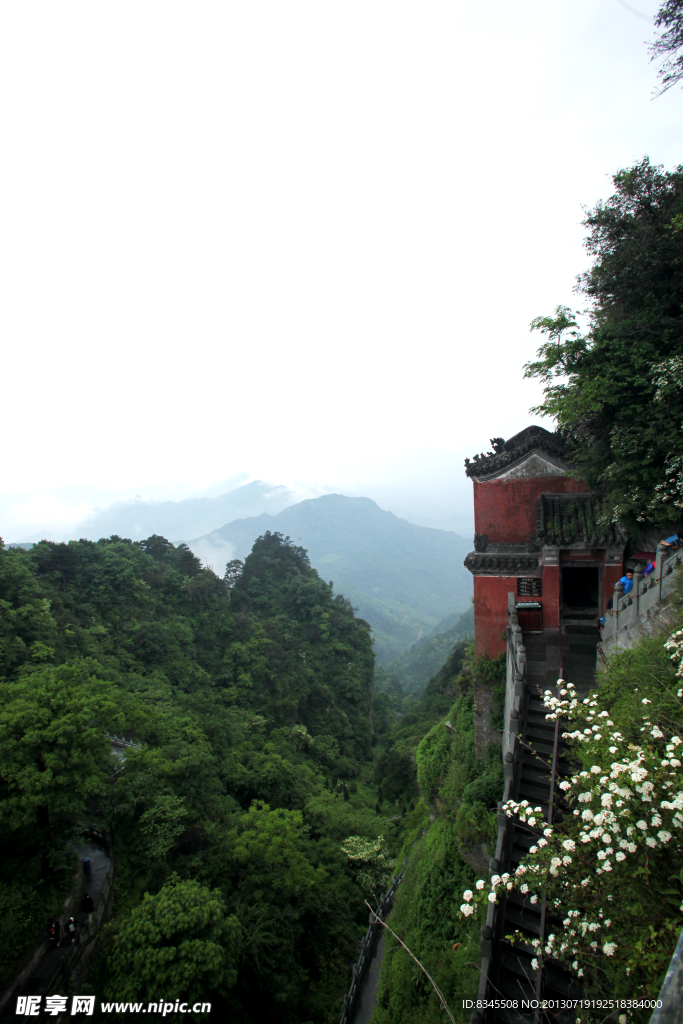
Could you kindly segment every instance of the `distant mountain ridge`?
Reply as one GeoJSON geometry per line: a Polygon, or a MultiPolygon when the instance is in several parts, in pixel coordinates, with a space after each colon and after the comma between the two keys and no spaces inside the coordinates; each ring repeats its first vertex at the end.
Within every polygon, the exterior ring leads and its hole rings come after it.
{"type": "MultiPolygon", "coordinates": [[[[336,592],[344,594],[372,626],[378,663],[384,664],[403,654],[415,643],[438,628],[444,630],[443,616],[451,616],[453,624],[469,604],[473,580],[461,563],[472,545],[454,532],[417,525],[381,508],[372,499],[334,494],[295,503],[295,496],[287,487],[254,481],[232,488],[222,495],[174,501],[125,501],[108,506],[73,531],[71,535],[93,540],[114,535],[140,540],[157,533],[176,543],[184,540],[200,558],[222,576],[226,562],[235,557],[245,558],[257,537],[268,531],[281,533],[308,550],[313,565],[327,581],[333,579],[336,592]]],[[[24,547],[44,537],[45,533],[24,538],[24,547]]]]}
{"type": "MultiPolygon", "coordinates": [[[[233,519],[256,516],[267,511],[276,514],[295,500],[293,493],[285,486],[276,486],[257,480],[234,488],[219,496],[162,501],[134,500],[114,503],[84,522],[72,532],[80,538],[94,540],[115,535],[136,540],[144,539],[153,534],[159,534],[176,543],[189,537],[209,532],[233,519]]],[[[46,534],[42,533],[25,539],[33,542],[43,539],[46,534]]]]}
{"type": "Polygon", "coordinates": [[[423,635],[430,632],[447,615],[464,612],[469,607],[472,588],[471,576],[462,565],[472,543],[454,533],[416,525],[382,509],[372,500],[332,494],[290,505],[275,515],[265,514],[232,522],[202,537],[187,541],[192,550],[219,573],[231,558],[245,558],[256,538],[268,531],[281,533],[308,551],[312,564],[324,579],[333,580],[336,592],[344,594],[373,627],[376,654],[381,664],[398,656],[423,635]]]}

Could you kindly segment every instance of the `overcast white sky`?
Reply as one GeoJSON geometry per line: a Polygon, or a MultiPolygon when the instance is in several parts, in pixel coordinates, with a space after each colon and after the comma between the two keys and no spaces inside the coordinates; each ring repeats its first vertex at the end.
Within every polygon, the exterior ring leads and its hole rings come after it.
{"type": "Polygon", "coordinates": [[[647,154],[669,168],[681,161],[682,89],[651,101],[657,78],[644,43],[654,36],[648,19],[660,5],[652,0],[413,0],[157,2],[4,4],[0,9],[0,242],[3,460],[0,534],[39,528],[124,494],[185,496],[240,471],[279,483],[370,493],[372,481],[424,495],[452,493],[468,504],[461,458],[527,425],[538,386],[522,380],[522,366],[538,345],[527,324],[559,303],[575,304],[573,278],[586,266],[580,208],[610,194],[609,173],[647,154]]]}

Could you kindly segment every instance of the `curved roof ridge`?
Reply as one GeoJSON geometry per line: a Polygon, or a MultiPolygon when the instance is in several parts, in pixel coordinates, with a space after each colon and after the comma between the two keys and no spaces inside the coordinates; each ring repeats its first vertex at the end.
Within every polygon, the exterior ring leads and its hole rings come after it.
{"type": "Polygon", "coordinates": [[[559,431],[551,432],[538,425],[532,425],[520,431],[507,441],[502,438],[492,438],[490,442],[494,451],[475,455],[473,459],[465,458],[465,473],[470,477],[489,475],[503,470],[526,454],[536,449],[568,461],[568,446],[559,431]]]}

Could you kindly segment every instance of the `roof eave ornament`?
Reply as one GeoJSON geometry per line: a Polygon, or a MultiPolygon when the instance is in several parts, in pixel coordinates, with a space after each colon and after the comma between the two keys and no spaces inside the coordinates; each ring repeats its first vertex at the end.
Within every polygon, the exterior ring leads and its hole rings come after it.
{"type": "Polygon", "coordinates": [[[487,476],[501,471],[535,449],[542,451],[547,454],[567,460],[568,450],[566,443],[558,431],[553,433],[539,426],[531,426],[524,429],[507,441],[500,437],[492,438],[490,442],[493,450],[485,454],[481,452],[472,459],[465,459],[465,471],[467,476],[487,476]]]}

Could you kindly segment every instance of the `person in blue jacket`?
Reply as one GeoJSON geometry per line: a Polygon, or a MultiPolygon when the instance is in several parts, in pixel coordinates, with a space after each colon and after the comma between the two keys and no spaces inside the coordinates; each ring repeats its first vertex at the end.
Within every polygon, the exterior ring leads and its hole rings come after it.
{"type": "Polygon", "coordinates": [[[678,532],[660,541],[659,547],[662,548],[669,549],[667,548],[675,549],[679,548],[683,539],[683,532],[678,532]]]}
{"type": "Polygon", "coordinates": [[[620,578],[619,583],[623,584],[623,593],[626,594],[632,589],[633,585],[633,572],[628,571],[624,576],[620,578]]]}

